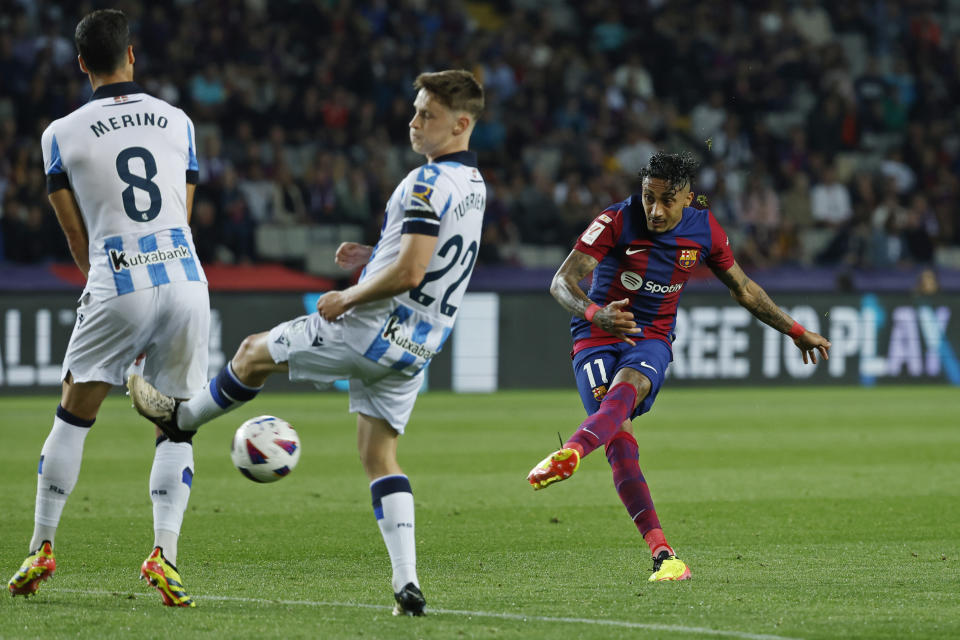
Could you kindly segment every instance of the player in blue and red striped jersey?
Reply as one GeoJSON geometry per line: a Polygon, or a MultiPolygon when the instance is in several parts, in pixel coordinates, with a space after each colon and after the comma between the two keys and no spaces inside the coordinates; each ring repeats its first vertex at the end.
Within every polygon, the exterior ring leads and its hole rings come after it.
{"type": "Polygon", "coordinates": [[[535,490],[572,476],[584,456],[604,445],[617,492],[651,551],[655,565],[649,581],[689,579],[691,571],[666,541],[638,460],[638,445],[632,433],[631,419],[651,410],[672,357],[672,343],[680,295],[695,267],[703,261],[730,290],[732,296],[762,322],[792,337],[805,363],[817,363],[817,353],[827,360],[830,342],[821,335],[807,330],[781,310],[757,284],[746,276],[733,257],[726,234],[709,210],[692,208],[692,182],[697,165],[691,156],[656,153],[641,172],[642,192],[605,209],[584,232],[554,277],[550,293],[572,314],[571,329],[574,340],[573,363],[578,389],[588,417],[560,449],[545,458],[527,476],[535,490]],[[594,276],[588,294],[578,284],[591,270],[594,276]]]}

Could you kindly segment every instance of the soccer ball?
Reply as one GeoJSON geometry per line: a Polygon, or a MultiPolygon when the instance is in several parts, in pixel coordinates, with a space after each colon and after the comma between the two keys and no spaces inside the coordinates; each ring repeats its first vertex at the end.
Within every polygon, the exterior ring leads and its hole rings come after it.
{"type": "Polygon", "coordinates": [[[252,481],[263,483],[273,482],[286,476],[295,468],[300,456],[300,439],[293,427],[283,420],[273,416],[264,415],[248,420],[237,429],[231,444],[231,457],[234,464],[241,473],[252,481]]]}

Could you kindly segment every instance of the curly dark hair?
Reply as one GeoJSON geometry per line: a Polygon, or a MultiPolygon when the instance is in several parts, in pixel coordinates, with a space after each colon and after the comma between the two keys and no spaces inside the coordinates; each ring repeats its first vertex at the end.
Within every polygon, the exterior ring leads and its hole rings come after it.
{"type": "Polygon", "coordinates": [[[664,180],[673,188],[678,190],[688,185],[692,188],[694,177],[699,166],[699,162],[695,159],[693,155],[687,152],[676,154],[669,154],[659,150],[650,159],[647,166],[640,170],[639,175],[641,181],[647,178],[651,178],[664,180]]]}

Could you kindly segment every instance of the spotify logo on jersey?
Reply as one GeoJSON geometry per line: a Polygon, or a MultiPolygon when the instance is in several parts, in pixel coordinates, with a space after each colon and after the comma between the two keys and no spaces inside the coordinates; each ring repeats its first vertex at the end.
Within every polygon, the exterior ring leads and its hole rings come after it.
{"type": "Polygon", "coordinates": [[[620,277],[621,284],[627,289],[631,291],[635,291],[641,288],[643,284],[643,279],[637,273],[630,271],[623,271],[620,277]]]}

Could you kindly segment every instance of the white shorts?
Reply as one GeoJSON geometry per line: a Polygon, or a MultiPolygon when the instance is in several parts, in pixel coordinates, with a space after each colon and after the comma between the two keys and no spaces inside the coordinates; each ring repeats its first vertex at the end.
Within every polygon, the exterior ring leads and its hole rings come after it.
{"type": "Polygon", "coordinates": [[[350,337],[339,322],[329,323],[316,313],[279,324],[269,332],[268,346],[271,356],[276,363],[288,363],[290,381],[309,381],[319,388],[327,388],[336,380],[349,379],[349,410],[387,421],[393,429],[402,434],[409,419],[423,380],[423,372],[410,376],[370,360],[350,346],[350,337]]]}
{"type": "Polygon", "coordinates": [[[77,320],[64,357],[61,378],[65,379],[69,371],[75,382],[101,381],[116,385],[124,384],[126,371],[142,353],[146,355],[141,364],[144,378],[165,394],[180,398],[190,397],[206,382],[208,370],[209,298],[206,283],[186,281],[167,284],[101,300],[94,299],[88,292],[82,296],[77,313],[77,320]]]}

